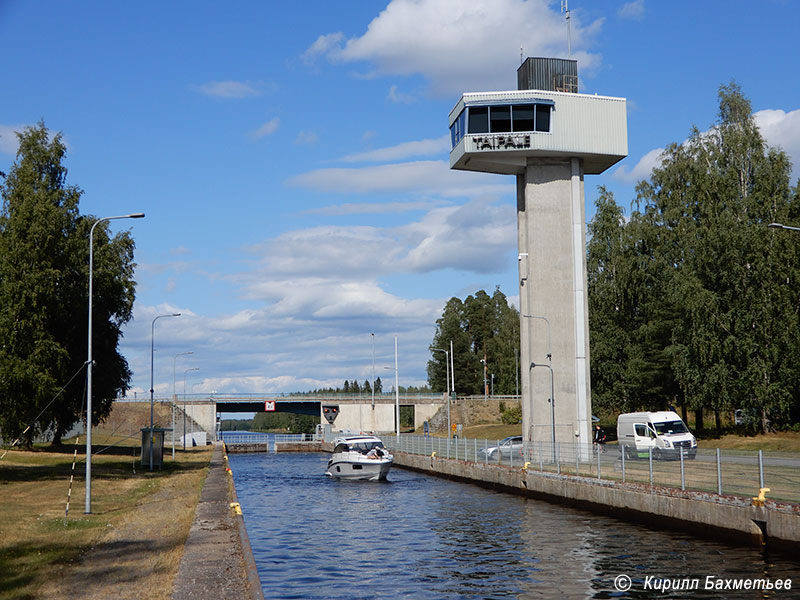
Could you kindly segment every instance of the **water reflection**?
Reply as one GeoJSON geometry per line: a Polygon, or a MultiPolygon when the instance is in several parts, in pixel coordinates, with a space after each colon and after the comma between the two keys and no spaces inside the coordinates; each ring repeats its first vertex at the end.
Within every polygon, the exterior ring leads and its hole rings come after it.
{"type": "MultiPolygon", "coordinates": [[[[229,459],[266,598],[338,599],[419,598],[657,598],[720,597],[719,592],[683,591],[663,593],[643,589],[645,578],[703,578],[707,576],[793,578],[799,565],[784,558],[767,561],[759,551],[694,539],[679,533],[656,531],[588,513],[394,468],[387,482],[353,482],[325,478],[326,454],[284,454],[230,455],[229,459]],[[624,594],[614,590],[614,578],[625,573],[633,579],[633,588],[624,594]]],[[[724,597],[761,598],[763,593],[741,591],[739,596],[727,592],[724,597]]]]}

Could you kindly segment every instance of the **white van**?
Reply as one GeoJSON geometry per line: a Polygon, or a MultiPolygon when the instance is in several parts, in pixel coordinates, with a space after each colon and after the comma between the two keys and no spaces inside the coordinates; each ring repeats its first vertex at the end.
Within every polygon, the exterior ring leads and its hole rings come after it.
{"type": "Polygon", "coordinates": [[[685,458],[694,459],[697,451],[697,443],[695,438],[678,415],[670,410],[659,412],[642,412],[622,414],[618,417],[617,428],[618,442],[621,450],[627,458],[648,457],[651,447],[654,459],[669,458],[679,458],[679,453],[682,447],[685,458]]]}

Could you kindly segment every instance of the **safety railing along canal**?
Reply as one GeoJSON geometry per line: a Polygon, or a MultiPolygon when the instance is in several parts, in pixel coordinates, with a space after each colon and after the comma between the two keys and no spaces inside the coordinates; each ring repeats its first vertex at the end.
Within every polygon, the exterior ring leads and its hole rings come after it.
{"type": "Polygon", "coordinates": [[[693,458],[683,449],[667,457],[655,455],[651,450],[634,458],[627,456],[616,444],[606,444],[600,449],[595,445],[559,444],[537,442],[514,446],[508,451],[501,450],[501,440],[448,438],[411,435],[391,436],[382,436],[385,445],[392,450],[429,456],[433,454],[438,458],[502,465],[508,468],[605,480],[645,484],[654,487],[666,487],[705,492],[721,495],[751,497],[758,495],[761,488],[769,488],[766,497],[771,500],[800,504],[800,455],[699,448],[693,458]]]}

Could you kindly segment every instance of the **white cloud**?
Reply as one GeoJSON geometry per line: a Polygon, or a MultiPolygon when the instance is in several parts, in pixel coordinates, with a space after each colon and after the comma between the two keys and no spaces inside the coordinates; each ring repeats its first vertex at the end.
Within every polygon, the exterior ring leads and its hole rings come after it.
{"type": "Polygon", "coordinates": [[[782,110],[764,110],[754,113],[754,118],[763,136],[769,145],[778,147],[786,152],[793,164],[792,183],[796,182],[800,174],[800,110],[795,110],[788,113],[782,110]]]}
{"type": "Polygon", "coordinates": [[[253,131],[250,135],[255,139],[259,139],[273,134],[279,128],[280,120],[277,116],[269,121],[260,126],[257,130],[253,131]]]}
{"type": "Polygon", "coordinates": [[[502,270],[507,262],[507,252],[516,246],[516,218],[515,207],[496,203],[489,198],[473,200],[462,206],[445,207],[432,210],[420,221],[401,227],[399,231],[409,250],[399,262],[402,268],[411,272],[426,272],[449,268],[478,273],[488,273],[502,270]]]}
{"type": "MultiPolygon", "coordinates": [[[[444,269],[454,269],[477,273],[488,273],[503,268],[509,251],[516,245],[516,215],[513,203],[498,203],[489,198],[480,198],[461,205],[434,207],[417,220],[402,226],[387,228],[360,226],[341,227],[324,226],[287,232],[263,245],[251,249],[251,253],[262,256],[258,270],[237,277],[237,282],[247,288],[247,295],[270,301],[283,298],[286,293],[284,288],[287,278],[293,278],[307,287],[316,287],[327,281],[372,281],[379,276],[395,273],[424,273],[444,269]]],[[[324,302],[328,299],[324,296],[315,301],[324,302]]]]}
{"type": "Polygon", "coordinates": [[[263,84],[259,83],[234,81],[214,81],[199,85],[196,89],[207,96],[228,99],[239,99],[261,95],[261,90],[259,89],[263,84]]]}
{"type": "Polygon", "coordinates": [[[642,20],[644,16],[645,10],[644,0],[635,0],[621,6],[617,12],[619,18],[631,20],[642,20]]]}
{"type": "Polygon", "coordinates": [[[642,180],[649,178],[653,169],[661,164],[662,156],[665,148],[656,148],[645,154],[636,164],[631,170],[624,164],[620,166],[613,172],[612,177],[615,180],[630,184],[634,184],[642,180]]]}
{"type": "Polygon", "coordinates": [[[303,55],[303,59],[308,63],[312,63],[317,57],[335,51],[339,46],[345,35],[341,32],[334,32],[336,33],[327,34],[319,36],[315,42],[307,49],[303,55]]]}
{"type": "Polygon", "coordinates": [[[328,192],[353,193],[402,192],[413,192],[427,195],[438,194],[445,196],[473,196],[479,193],[505,193],[513,189],[513,179],[490,174],[471,172],[457,172],[450,170],[448,161],[418,161],[403,163],[382,165],[359,168],[327,168],[310,171],[293,177],[287,180],[288,185],[313,189],[328,192]]]}
{"type": "Polygon", "coordinates": [[[401,92],[398,91],[398,87],[396,85],[392,85],[387,96],[390,101],[395,103],[402,104],[410,104],[416,102],[417,98],[413,95],[401,92]]]}
{"type": "MultiPolygon", "coordinates": [[[[566,56],[566,26],[557,4],[543,0],[474,0],[468,3],[461,0],[392,0],[384,10],[371,22],[363,35],[348,39],[340,32],[320,36],[306,52],[305,57],[325,56],[332,62],[368,62],[376,66],[372,75],[406,76],[420,74],[426,78],[435,94],[451,96],[465,90],[494,89],[517,89],[514,78],[521,46],[527,56],[566,56]]],[[[599,55],[584,50],[602,26],[602,19],[584,26],[579,11],[572,11],[571,25],[573,57],[580,61],[582,70],[590,70],[600,63],[599,55]]]]}
{"type": "Polygon", "coordinates": [[[18,138],[16,134],[18,132],[23,132],[28,125],[0,125],[0,153],[12,155],[16,155],[18,147],[18,138]]]}
{"type": "Polygon", "coordinates": [[[294,141],[294,145],[312,145],[318,142],[318,136],[315,132],[311,131],[300,131],[294,141]]]}
{"type": "Polygon", "coordinates": [[[303,214],[336,215],[388,214],[395,214],[414,211],[425,210],[429,210],[437,206],[441,205],[441,202],[427,201],[406,201],[402,202],[362,203],[347,203],[335,205],[304,211],[303,214]]]}
{"type": "Polygon", "coordinates": [[[448,133],[439,138],[405,142],[394,146],[348,155],[340,159],[343,162],[384,162],[400,160],[415,157],[447,154],[450,149],[450,137],[448,133]]]}

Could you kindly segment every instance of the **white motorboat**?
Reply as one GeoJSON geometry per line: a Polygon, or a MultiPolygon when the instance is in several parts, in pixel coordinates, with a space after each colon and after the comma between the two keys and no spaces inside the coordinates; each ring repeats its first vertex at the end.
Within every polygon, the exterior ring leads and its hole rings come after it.
{"type": "Polygon", "coordinates": [[[335,478],[358,480],[385,480],[393,462],[393,457],[384,446],[380,438],[369,435],[351,435],[335,439],[333,452],[327,466],[326,475],[335,478]]]}

